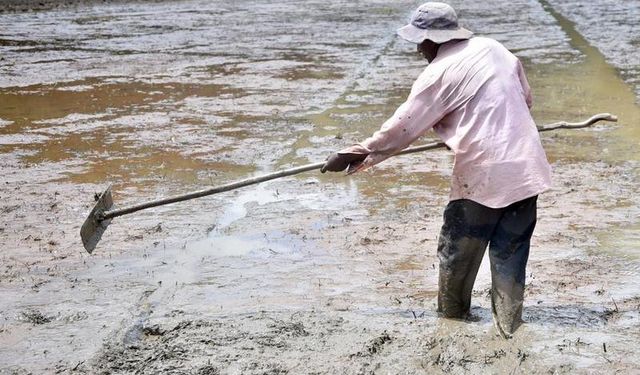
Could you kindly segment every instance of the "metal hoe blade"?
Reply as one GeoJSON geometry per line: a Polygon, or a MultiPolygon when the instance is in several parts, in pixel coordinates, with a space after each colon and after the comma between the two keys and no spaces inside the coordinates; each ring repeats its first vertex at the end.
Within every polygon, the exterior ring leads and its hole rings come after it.
{"type": "Polygon", "coordinates": [[[85,249],[90,253],[95,249],[102,236],[112,219],[103,219],[102,214],[106,211],[110,210],[113,206],[113,201],[111,191],[111,186],[109,186],[99,197],[94,207],[83,224],[80,232],[82,241],[85,249]]]}

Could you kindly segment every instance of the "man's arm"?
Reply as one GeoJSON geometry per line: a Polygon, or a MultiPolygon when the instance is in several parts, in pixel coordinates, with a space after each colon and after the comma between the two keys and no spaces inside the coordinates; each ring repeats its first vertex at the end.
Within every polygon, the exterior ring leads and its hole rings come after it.
{"type": "Polygon", "coordinates": [[[350,165],[349,173],[354,173],[379,163],[405,148],[425,133],[441,120],[446,112],[445,106],[440,99],[441,86],[421,76],[416,82],[408,98],[382,126],[379,130],[370,137],[360,143],[339,151],[331,156],[323,170],[340,171],[350,165]],[[350,162],[344,163],[349,158],[350,162]]]}

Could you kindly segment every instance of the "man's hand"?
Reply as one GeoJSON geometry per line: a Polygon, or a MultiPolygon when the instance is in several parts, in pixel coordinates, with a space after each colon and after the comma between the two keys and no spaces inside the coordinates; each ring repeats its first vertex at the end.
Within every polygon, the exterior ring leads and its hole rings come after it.
{"type": "Polygon", "coordinates": [[[337,172],[345,170],[351,164],[357,164],[363,161],[367,156],[367,154],[356,154],[346,153],[342,154],[338,153],[334,153],[327,158],[327,160],[321,170],[322,173],[325,173],[326,171],[337,172]]]}

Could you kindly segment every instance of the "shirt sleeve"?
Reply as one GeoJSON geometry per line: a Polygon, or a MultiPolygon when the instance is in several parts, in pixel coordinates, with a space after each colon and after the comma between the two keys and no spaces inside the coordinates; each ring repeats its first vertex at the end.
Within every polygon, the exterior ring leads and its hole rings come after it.
{"type": "Polygon", "coordinates": [[[369,154],[356,170],[362,170],[379,163],[405,148],[438,123],[446,114],[446,107],[440,94],[443,90],[441,79],[433,76],[427,68],[414,84],[411,93],[405,102],[399,106],[393,115],[370,137],[360,143],[339,151],[341,153],[369,154]]]}
{"type": "Polygon", "coordinates": [[[527,79],[525,74],[523,66],[518,58],[517,65],[517,71],[519,80],[524,93],[526,103],[528,108],[532,108],[533,100],[530,87],[527,79]]]}

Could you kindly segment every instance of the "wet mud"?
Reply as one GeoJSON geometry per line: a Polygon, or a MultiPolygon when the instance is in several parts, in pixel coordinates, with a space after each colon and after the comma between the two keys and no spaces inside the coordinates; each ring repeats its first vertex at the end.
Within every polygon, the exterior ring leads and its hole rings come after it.
{"type": "Polygon", "coordinates": [[[411,83],[424,66],[412,46],[397,39],[394,34],[416,4],[409,2],[255,2],[250,6],[222,1],[79,3],[35,12],[4,8],[0,16],[0,322],[0,373],[190,373],[205,374],[356,373],[632,373],[640,371],[640,303],[639,176],[640,112],[636,85],[638,61],[627,46],[635,44],[632,31],[620,40],[624,48],[612,48],[609,37],[635,28],[636,1],[621,5],[602,23],[590,23],[604,5],[576,2],[452,2],[467,28],[502,41],[524,61],[534,93],[534,116],[540,125],[562,120],[579,121],[598,112],[614,112],[621,121],[583,130],[550,132],[541,136],[554,170],[554,188],[539,197],[539,215],[528,268],[523,325],[511,340],[502,340],[491,325],[489,260],[483,260],[472,298],[473,320],[442,320],[435,313],[437,286],[437,239],[447,198],[452,156],[443,150],[394,158],[359,176],[308,173],[193,201],[161,207],[115,219],[91,257],[83,250],[78,232],[98,193],[113,183],[115,205],[127,205],[317,161],[373,132],[406,96],[411,83]]]}

